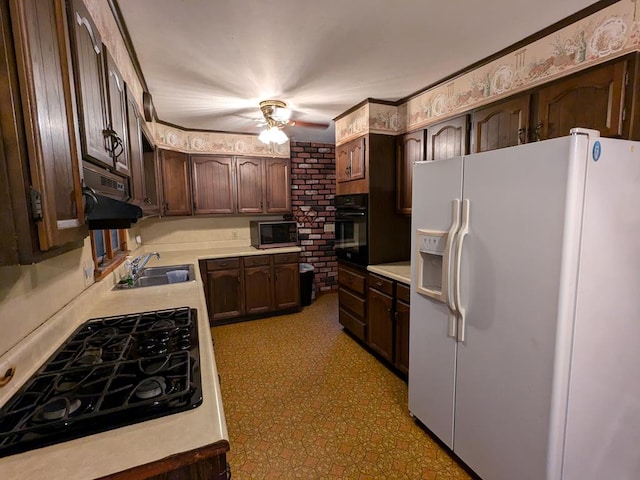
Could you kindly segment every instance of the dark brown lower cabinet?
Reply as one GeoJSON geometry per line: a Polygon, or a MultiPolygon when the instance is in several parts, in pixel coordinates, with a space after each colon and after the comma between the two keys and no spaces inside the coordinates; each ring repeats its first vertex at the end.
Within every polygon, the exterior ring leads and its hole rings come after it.
{"type": "Polygon", "coordinates": [[[152,463],[146,464],[100,478],[100,480],[135,480],[139,479],[156,480],[226,480],[232,477],[226,458],[226,453],[229,449],[229,443],[224,440],[214,444],[165,458],[152,463]]]}
{"type": "Polygon", "coordinates": [[[369,347],[372,349],[404,375],[408,375],[409,323],[409,302],[410,290],[408,286],[384,277],[370,273],[368,281],[369,286],[368,297],[368,316],[369,334],[368,339],[369,347]]]}
{"type": "Polygon", "coordinates": [[[367,274],[366,269],[338,261],[338,279],[339,287],[338,291],[339,311],[339,321],[343,327],[362,341],[366,341],[367,335],[366,294],[366,284],[367,274]]]}
{"type": "Polygon", "coordinates": [[[394,365],[403,375],[408,375],[409,365],[409,330],[410,308],[410,287],[400,283],[396,283],[396,299],[394,319],[395,321],[395,346],[394,365]]]}
{"type": "Polygon", "coordinates": [[[368,340],[369,346],[388,362],[392,362],[393,358],[394,337],[393,306],[393,297],[377,290],[370,286],[368,294],[368,304],[369,308],[368,323],[369,328],[368,333],[368,340]]]}
{"type": "Polygon", "coordinates": [[[410,288],[406,285],[383,276],[367,272],[365,268],[338,261],[338,282],[339,322],[348,331],[376,354],[402,376],[408,376],[409,358],[409,314],[410,288]]]}
{"type": "Polygon", "coordinates": [[[244,315],[244,287],[240,260],[237,258],[228,259],[208,260],[203,262],[206,269],[206,276],[202,278],[205,282],[206,296],[209,313],[209,318],[211,323],[219,321],[237,318],[244,315]]]}
{"type": "Polygon", "coordinates": [[[271,267],[259,267],[245,268],[244,273],[246,291],[245,302],[245,313],[248,315],[263,313],[273,310],[273,296],[271,286],[271,267]]]}
{"type": "Polygon", "coordinates": [[[283,254],[273,256],[274,306],[275,310],[285,310],[299,307],[300,297],[299,270],[298,255],[283,254]]]}
{"type": "Polygon", "coordinates": [[[200,261],[200,267],[205,290],[210,322],[211,326],[271,315],[281,312],[297,310],[300,306],[299,261],[299,253],[286,253],[284,254],[267,254],[200,261]]]}

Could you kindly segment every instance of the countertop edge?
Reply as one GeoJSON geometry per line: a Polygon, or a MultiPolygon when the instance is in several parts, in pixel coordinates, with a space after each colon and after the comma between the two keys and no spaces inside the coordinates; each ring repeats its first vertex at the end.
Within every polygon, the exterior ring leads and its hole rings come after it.
{"type": "Polygon", "coordinates": [[[368,271],[391,279],[407,285],[411,284],[410,262],[395,262],[395,263],[371,265],[367,266],[368,271]]]}

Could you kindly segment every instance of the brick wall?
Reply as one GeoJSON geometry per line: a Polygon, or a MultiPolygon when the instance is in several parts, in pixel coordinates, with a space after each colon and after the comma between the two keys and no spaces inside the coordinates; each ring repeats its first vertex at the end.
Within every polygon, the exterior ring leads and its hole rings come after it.
{"type": "Polygon", "coordinates": [[[333,250],[334,238],[334,231],[325,232],[325,225],[334,227],[335,215],[334,201],[335,191],[335,147],[331,144],[300,142],[291,142],[292,209],[294,217],[298,221],[301,247],[301,262],[310,263],[315,267],[314,285],[317,294],[337,290],[337,261],[333,250]]]}

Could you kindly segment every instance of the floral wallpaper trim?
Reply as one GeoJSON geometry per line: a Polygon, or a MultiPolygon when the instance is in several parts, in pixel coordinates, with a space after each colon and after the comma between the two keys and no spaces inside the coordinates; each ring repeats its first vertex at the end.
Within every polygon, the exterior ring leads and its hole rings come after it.
{"type": "Polygon", "coordinates": [[[259,156],[290,158],[290,141],[280,145],[267,145],[261,142],[256,135],[244,134],[209,132],[187,131],[154,122],[153,129],[157,146],[194,154],[216,154],[259,156]]]}
{"type": "Polygon", "coordinates": [[[371,132],[394,134],[412,130],[430,124],[536,86],[621,56],[640,49],[640,20],[637,9],[637,0],[622,0],[591,15],[496,60],[428,90],[397,107],[376,104],[370,111],[367,125],[359,114],[361,109],[336,121],[336,145],[354,138],[353,132],[357,131],[361,134],[371,132]]]}

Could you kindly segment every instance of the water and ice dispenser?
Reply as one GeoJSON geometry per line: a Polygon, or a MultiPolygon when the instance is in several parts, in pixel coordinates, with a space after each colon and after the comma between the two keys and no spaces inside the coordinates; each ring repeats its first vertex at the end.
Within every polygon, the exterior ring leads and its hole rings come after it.
{"type": "Polygon", "coordinates": [[[443,231],[436,231],[419,229],[417,232],[417,282],[416,289],[418,293],[428,296],[442,302],[447,302],[448,280],[448,267],[447,242],[449,232],[443,231]]]}

